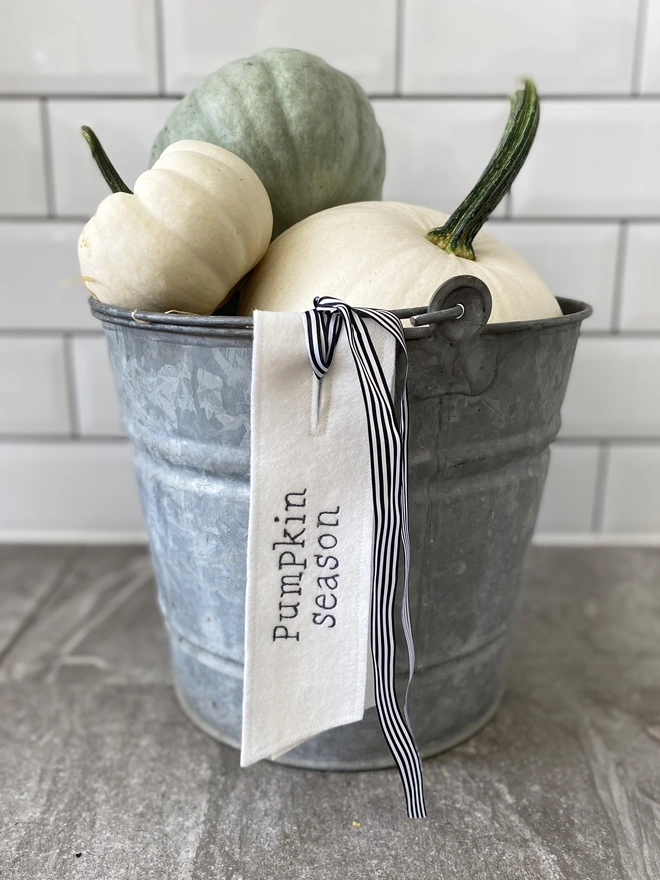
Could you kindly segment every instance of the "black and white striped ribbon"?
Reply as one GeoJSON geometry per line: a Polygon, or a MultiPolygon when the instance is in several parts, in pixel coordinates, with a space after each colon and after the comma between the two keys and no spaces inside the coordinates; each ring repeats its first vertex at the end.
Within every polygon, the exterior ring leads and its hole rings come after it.
{"type": "Polygon", "coordinates": [[[374,512],[374,536],[371,614],[371,650],[373,658],[376,706],[383,733],[402,778],[409,818],[426,817],[421,761],[410,727],[407,707],[409,690],[415,663],[414,648],[409,609],[409,577],[410,555],[407,478],[408,409],[405,381],[407,377],[407,353],[402,325],[399,319],[388,311],[353,307],[341,301],[327,296],[314,299],[314,309],[305,312],[307,349],[313,371],[320,381],[329,368],[343,326],[345,327],[361,388],[366,412],[371,463],[374,512]],[[394,336],[404,355],[405,371],[398,420],[393,398],[364,318],[370,318],[394,336]],[[402,600],[402,618],[409,656],[409,679],[402,713],[397,702],[395,690],[395,654],[394,609],[400,543],[404,554],[404,590],[402,600]]]}

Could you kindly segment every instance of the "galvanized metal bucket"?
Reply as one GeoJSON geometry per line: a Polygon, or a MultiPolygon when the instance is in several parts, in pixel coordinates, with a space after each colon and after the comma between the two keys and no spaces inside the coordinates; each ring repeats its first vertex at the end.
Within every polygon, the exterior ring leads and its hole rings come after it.
{"type": "MultiPolygon", "coordinates": [[[[406,330],[409,351],[410,445],[411,612],[417,656],[411,699],[411,723],[423,757],[452,747],[482,727],[494,713],[501,695],[508,634],[518,602],[524,556],[533,532],[549,459],[549,446],[560,426],[560,412],[581,324],[592,310],[581,302],[560,299],[563,317],[518,323],[488,325],[489,295],[470,283],[445,285],[433,301],[431,311],[462,303],[466,314],[459,320],[406,330]]],[[[133,313],[91,301],[92,311],[103,323],[126,427],[135,449],[135,463],[157,579],[160,603],[170,641],[176,691],[186,713],[210,735],[237,747],[240,743],[247,532],[248,528],[252,322],[249,318],[133,313]]],[[[281,758],[282,763],[318,769],[362,769],[392,766],[373,708],[362,721],[321,734],[281,758]]],[[[405,657],[399,659],[401,685],[406,681],[405,657]]]]}

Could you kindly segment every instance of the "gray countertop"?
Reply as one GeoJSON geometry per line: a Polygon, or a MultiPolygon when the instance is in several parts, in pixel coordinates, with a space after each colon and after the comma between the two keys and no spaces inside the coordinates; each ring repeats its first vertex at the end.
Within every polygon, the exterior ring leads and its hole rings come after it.
{"type": "Polygon", "coordinates": [[[508,688],[497,716],[482,732],[450,752],[424,762],[429,820],[407,820],[396,771],[343,774],[295,770],[263,762],[241,771],[237,753],[202,734],[182,715],[171,688],[166,644],[157,611],[150,562],[145,548],[3,547],[0,553],[0,878],[15,880],[210,880],[416,878],[458,880],[660,880],[660,549],[535,549],[530,556],[524,606],[514,633],[508,688]]]}

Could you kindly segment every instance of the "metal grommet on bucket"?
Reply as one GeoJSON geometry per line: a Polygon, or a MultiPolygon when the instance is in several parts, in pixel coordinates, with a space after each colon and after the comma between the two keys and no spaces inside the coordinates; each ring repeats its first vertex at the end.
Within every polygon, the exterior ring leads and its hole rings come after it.
{"type": "Polygon", "coordinates": [[[430,325],[432,334],[435,324],[443,323],[443,333],[450,339],[457,341],[471,338],[481,333],[488,321],[492,308],[492,299],[488,286],[480,279],[470,274],[452,277],[437,288],[430,300],[426,314],[411,316],[411,324],[416,327],[425,324],[430,325]]]}

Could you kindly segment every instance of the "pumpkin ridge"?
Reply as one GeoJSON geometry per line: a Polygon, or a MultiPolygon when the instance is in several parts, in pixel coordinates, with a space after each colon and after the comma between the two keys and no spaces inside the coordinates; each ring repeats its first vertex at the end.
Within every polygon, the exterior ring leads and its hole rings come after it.
{"type": "MultiPolygon", "coordinates": [[[[121,268],[116,267],[117,274],[122,281],[122,285],[124,289],[130,291],[135,298],[139,295],[139,288],[135,287],[133,283],[128,278],[121,268]]],[[[106,295],[104,289],[108,289],[108,285],[103,281],[96,279],[92,279],[92,284],[101,290],[102,295],[106,295]]],[[[94,296],[98,296],[86,282],[85,286],[94,296]]],[[[106,301],[98,297],[101,302],[106,301]]]]}
{"type": "Polygon", "coordinates": [[[217,279],[225,286],[228,284],[226,272],[213,266],[203,257],[198,252],[191,242],[178,233],[167,226],[157,217],[150,211],[143,206],[145,211],[155,222],[158,227],[159,227],[180,245],[183,252],[188,251],[193,255],[201,266],[205,270],[217,279]]]}
{"type": "MultiPolygon", "coordinates": [[[[203,104],[200,99],[199,93],[194,90],[184,97],[183,102],[197,110],[204,122],[207,129],[212,132],[213,130],[213,126],[207,115],[203,104]]],[[[166,127],[169,133],[169,128],[167,128],[167,121],[166,123],[166,127]]],[[[175,140],[180,139],[175,136],[175,140]]]]}
{"type": "MultiPolygon", "coordinates": [[[[249,127],[252,142],[262,144],[262,152],[264,148],[264,142],[256,122],[249,107],[245,101],[243,92],[232,79],[227,79],[224,85],[231,93],[233,101],[243,122],[249,127]]],[[[254,168],[254,150],[247,151],[252,155],[243,155],[234,148],[233,152],[245,161],[257,175],[269,192],[273,182],[271,176],[266,174],[259,168],[254,168]],[[268,177],[268,186],[264,179],[268,177]]],[[[205,108],[202,112],[204,117],[212,132],[213,125],[205,108]]],[[[277,159],[276,155],[271,150],[267,150],[270,160],[277,159]]],[[[282,161],[277,161],[278,166],[283,169],[282,161]]]]}
{"type": "MultiPolygon", "coordinates": [[[[181,234],[164,223],[162,219],[154,214],[154,212],[141,200],[139,200],[142,209],[154,222],[161,229],[175,240],[180,245],[182,249],[188,250],[209,272],[225,281],[226,272],[213,265],[202,255],[198,251],[192,242],[181,234]]],[[[246,241],[245,236],[241,236],[237,234],[236,238],[243,246],[243,262],[245,262],[246,250],[246,241]]],[[[178,175],[189,181],[191,179],[184,175],[178,175]]]]}
{"type": "MultiPolygon", "coordinates": [[[[251,150],[251,153],[266,153],[272,169],[276,164],[278,171],[274,173],[268,170],[264,171],[255,168],[246,157],[245,160],[253,169],[264,185],[269,195],[273,212],[273,237],[281,226],[287,227],[291,225],[288,221],[290,208],[284,197],[280,181],[287,176],[287,160],[291,157],[288,152],[281,156],[270,148],[268,140],[264,141],[259,126],[254,117],[252,108],[246,103],[243,91],[232,81],[228,80],[237,107],[243,120],[249,124],[252,136],[252,141],[260,145],[260,151],[251,150]],[[271,197],[271,193],[275,194],[276,198],[271,197]]],[[[293,142],[291,130],[286,128],[286,133],[290,139],[289,145],[296,156],[298,162],[298,153],[293,142]]],[[[260,58],[260,69],[266,69],[270,80],[274,79],[272,73],[260,58]]]]}
{"type": "MultiPolygon", "coordinates": [[[[361,124],[361,103],[359,91],[356,87],[357,83],[349,77],[351,92],[354,100],[353,105],[355,114],[357,135],[357,147],[354,151],[352,156],[349,174],[346,175],[346,179],[354,178],[359,173],[361,178],[369,170],[373,170],[373,165],[365,167],[363,163],[364,156],[362,146],[362,142],[363,128],[361,124]]],[[[339,194],[339,205],[345,201],[343,195],[339,194]]],[[[356,198],[355,201],[359,201],[362,199],[356,198]]]]}
{"type": "MultiPolygon", "coordinates": [[[[110,261],[112,252],[111,248],[107,246],[106,241],[112,238],[112,234],[108,231],[107,227],[103,222],[105,218],[99,218],[98,214],[91,218],[85,228],[86,229],[93,223],[92,230],[102,247],[103,257],[106,261],[110,261]]],[[[124,263],[116,260],[113,264],[113,269],[121,279],[123,287],[128,290],[137,297],[139,294],[139,286],[135,287],[134,279],[129,277],[124,270],[124,263]]],[[[106,288],[109,286],[102,281],[95,279],[93,283],[102,288],[106,288]]]]}
{"type": "Polygon", "coordinates": [[[291,121],[283,106],[282,96],[279,84],[274,74],[272,69],[265,59],[261,59],[261,64],[271,83],[277,100],[275,103],[279,109],[283,124],[284,133],[287,143],[289,158],[293,156],[295,161],[296,171],[300,174],[300,158],[291,126],[291,121]]]}
{"type": "MultiPolygon", "coordinates": [[[[202,184],[196,177],[186,173],[182,170],[177,168],[172,168],[160,167],[154,170],[179,177],[193,184],[206,193],[215,201],[217,198],[206,185],[202,184]]],[[[195,153],[194,156],[199,157],[199,161],[206,163],[210,162],[215,163],[213,158],[202,153],[195,153]]],[[[227,165],[224,168],[224,170],[231,173],[234,178],[240,178],[239,172],[227,165]]]]}
{"type": "MultiPolygon", "coordinates": [[[[231,219],[233,228],[236,230],[236,234],[239,244],[243,246],[243,258],[247,257],[247,244],[250,239],[251,223],[240,215],[236,216],[232,211],[230,214],[225,206],[224,210],[231,219]]],[[[184,173],[179,169],[174,169],[166,168],[164,169],[157,169],[176,175],[192,183],[209,196],[211,202],[216,202],[216,197],[211,190],[197,179],[184,173]]],[[[228,165],[223,165],[224,172],[229,172],[234,180],[242,180],[240,171],[228,165]]],[[[203,164],[216,163],[215,159],[203,153],[196,153],[203,164]]]]}
{"type": "MultiPolygon", "coordinates": [[[[280,88],[276,76],[265,58],[259,57],[259,67],[265,74],[273,88],[274,100],[270,103],[271,113],[273,107],[277,108],[281,124],[278,128],[282,134],[287,146],[281,157],[266,144],[269,160],[277,164],[281,175],[279,180],[271,174],[266,187],[268,191],[274,190],[277,194],[277,200],[270,199],[273,210],[273,238],[280,234],[280,227],[288,228],[297,221],[296,210],[287,196],[287,187],[281,188],[281,181],[292,177],[296,181],[302,174],[299,151],[296,144],[290,120],[284,109],[280,88]],[[290,162],[293,156],[296,170],[292,176],[290,162]],[[273,200],[278,204],[273,207],[273,200]]],[[[258,134],[258,128],[252,117],[250,110],[243,100],[243,94],[238,92],[242,111],[249,120],[254,131],[258,134]]],[[[258,139],[263,146],[264,141],[259,134],[258,139]]]]}

